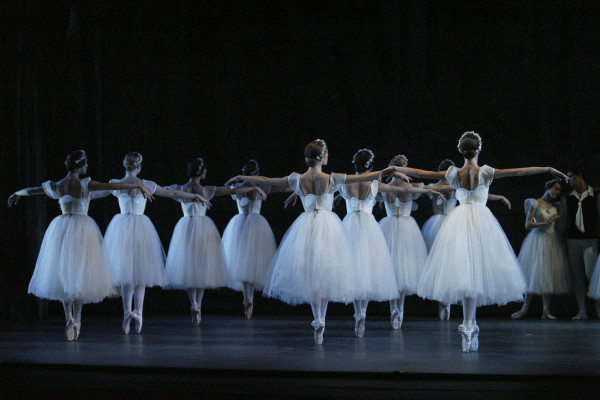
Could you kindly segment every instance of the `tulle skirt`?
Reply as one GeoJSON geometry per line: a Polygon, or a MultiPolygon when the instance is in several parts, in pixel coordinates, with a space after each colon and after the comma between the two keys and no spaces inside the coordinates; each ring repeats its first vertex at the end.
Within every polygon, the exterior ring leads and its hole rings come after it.
{"type": "Polygon", "coordinates": [[[351,212],[343,219],[343,225],[348,236],[353,259],[352,265],[355,270],[360,291],[366,293],[364,298],[375,301],[383,301],[397,298],[399,293],[394,270],[390,253],[381,229],[372,214],[364,212],[351,212]]]}
{"type": "Polygon", "coordinates": [[[230,220],[223,234],[223,245],[227,259],[227,263],[232,280],[234,289],[241,290],[241,282],[247,282],[253,284],[256,290],[263,290],[267,272],[276,251],[276,242],[272,231],[266,219],[261,214],[238,214],[230,220]]]}
{"type": "Polygon", "coordinates": [[[85,303],[91,303],[98,302],[108,296],[116,295],[116,291],[110,280],[109,270],[102,238],[100,231],[93,219],[86,215],[62,215],[54,218],[45,233],[33,275],[29,284],[28,292],[45,299],[65,301],[76,300],[81,300],[85,303]]]}
{"type": "Polygon", "coordinates": [[[396,279],[399,291],[404,291],[407,296],[416,293],[421,276],[427,257],[427,249],[419,228],[413,217],[409,216],[389,216],[382,219],[379,223],[384,236],[387,242],[395,272],[396,279]]]}
{"type": "Polygon", "coordinates": [[[463,296],[477,298],[477,306],[492,304],[502,305],[512,301],[521,301],[526,285],[516,257],[499,223],[485,205],[466,204],[459,206],[450,213],[441,228],[433,245],[425,266],[418,289],[419,296],[450,304],[457,303],[463,296]]]}
{"type": "Polygon", "coordinates": [[[310,303],[315,300],[326,298],[333,302],[349,303],[365,294],[358,291],[355,275],[351,265],[351,253],[347,238],[339,217],[331,211],[321,210],[320,211],[304,212],[296,219],[284,236],[271,264],[265,283],[263,292],[265,296],[277,298],[291,305],[303,303],[310,303]]]}
{"type": "Polygon", "coordinates": [[[226,259],[219,233],[213,221],[208,216],[184,216],[176,224],[170,244],[165,271],[165,281],[168,288],[184,289],[191,288],[216,288],[230,285],[230,277],[228,272],[226,259]]]}
{"type": "Polygon", "coordinates": [[[600,257],[599,257],[589,282],[588,296],[596,300],[600,300],[600,257]]]}
{"type": "Polygon", "coordinates": [[[567,260],[565,247],[558,237],[556,233],[549,233],[539,230],[533,230],[525,238],[518,256],[518,260],[522,270],[527,286],[527,293],[541,294],[548,293],[558,294],[568,292],[568,281],[569,283],[568,270],[569,266],[567,260]]]}
{"type": "Polygon", "coordinates": [[[422,235],[426,245],[427,251],[430,251],[434,241],[443,223],[446,219],[447,215],[443,214],[437,214],[430,217],[424,224],[421,230],[422,235]]]}
{"type": "Polygon", "coordinates": [[[136,286],[141,285],[148,287],[164,285],[164,272],[165,254],[159,237],[151,221],[145,214],[116,214],[105,231],[105,243],[109,256],[111,278],[114,284],[118,286],[128,284],[136,286]]]}

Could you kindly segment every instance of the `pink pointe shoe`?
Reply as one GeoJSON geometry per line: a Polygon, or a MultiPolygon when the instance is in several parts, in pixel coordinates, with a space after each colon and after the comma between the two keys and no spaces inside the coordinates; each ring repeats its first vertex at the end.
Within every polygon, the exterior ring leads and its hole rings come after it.
{"type": "Polygon", "coordinates": [[[143,322],[142,313],[136,310],[132,312],[133,318],[133,319],[135,322],[136,333],[141,333],[142,327],[143,322]]]}
{"type": "Polygon", "coordinates": [[[244,309],[245,307],[244,313],[247,319],[251,319],[253,311],[253,303],[251,302],[244,302],[244,309]]]}
{"type": "Polygon", "coordinates": [[[68,341],[74,341],[76,336],[75,329],[76,322],[74,318],[70,317],[68,322],[67,322],[65,334],[68,341]]]}
{"type": "Polygon", "coordinates": [[[192,322],[193,326],[199,326],[201,321],[201,319],[200,308],[197,306],[192,306],[191,310],[192,316],[192,322]]]}
{"type": "Polygon", "coordinates": [[[363,316],[359,315],[355,315],[355,335],[360,338],[364,337],[365,327],[365,319],[363,316]]]}
{"type": "Polygon", "coordinates": [[[477,351],[479,343],[478,342],[479,327],[475,324],[468,328],[463,324],[462,324],[457,327],[462,339],[462,351],[464,352],[477,351]]]}
{"type": "Polygon", "coordinates": [[[319,321],[315,320],[310,324],[314,327],[314,335],[315,343],[319,345],[323,343],[323,336],[325,328],[325,325],[323,321],[319,321]]]}

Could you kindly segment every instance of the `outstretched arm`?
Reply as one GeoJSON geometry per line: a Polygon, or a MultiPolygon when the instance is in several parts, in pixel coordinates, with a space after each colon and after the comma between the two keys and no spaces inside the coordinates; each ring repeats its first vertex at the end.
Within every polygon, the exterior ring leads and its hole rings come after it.
{"type": "Polygon", "coordinates": [[[423,179],[434,179],[439,180],[445,178],[446,171],[431,171],[419,169],[404,167],[392,166],[387,168],[382,171],[382,176],[390,175],[399,176],[398,173],[404,174],[413,177],[423,179]]]}
{"type": "Polygon", "coordinates": [[[533,175],[536,174],[549,173],[556,177],[556,178],[561,179],[568,183],[569,179],[566,175],[559,171],[551,167],[526,167],[524,168],[498,169],[494,169],[494,179],[497,179],[505,177],[533,175]]]}
{"type": "Polygon", "coordinates": [[[488,194],[488,201],[501,201],[507,206],[510,211],[511,208],[511,204],[510,202],[505,196],[492,194],[488,194]]]}
{"type": "Polygon", "coordinates": [[[243,181],[257,185],[265,184],[269,184],[273,187],[278,187],[276,186],[285,187],[289,187],[288,177],[274,178],[270,178],[262,176],[247,176],[239,175],[230,179],[226,182],[225,186],[229,186],[243,181]]]}
{"type": "Polygon", "coordinates": [[[198,194],[183,191],[179,190],[173,190],[162,187],[157,185],[154,193],[159,196],[164,197],[175,199],[184,199],[197,200],[205,205],[210,206],[210,202],[202,196],[198,194]]]}
{"type": "Polygon", "coordinates": [[[396,193],[414,193],[429,194],[444,201],[446,200],[445,196],[441,192],[428,187],[406,186],[401,186],[391,185],[383,183],[379,183],[378,190],[379,192],[396,193]]]}
{"type": "MultiPolygon", "coordinates": [[[[381,171],[374,171],[358,175],[347,175],[345,182],[346,184],[362,182],[367,182],[380,179],[382,177],[393,175],[394,171],[389,168],[387,168],[381,171]]],[[[406,182],[410,182],[410,178],[402,173],[398,173],[397,177],[406,182]]]]}
{"type": "MultiPolygon", "coordinates": [[[[142,184],[121,182],[108,183],[93,181],[88,182],[88,189],[91,191],[107,191],[118,190],[137,189],[145,195],[145,197],[152,201],[154,197],[142,184]]],[[[94,196],[94,198],[98,198],[103,196],[94,196]]],[[[107,194],[110,192],[106,192],[107,194]]]]}
{"type": "Polygon", "coordinates": [[[20,198],[20,197],[38,195],[46,194],[41,186],[37,187],[31,187],[19,190],[8,197],[8,205],[10,208],[13,204],[17,204],[20,198]]]}
{"type": "Polygon", "coordinates": [[[216,187],[214,196],[222,196],[240,194],[255,191],[259,193],[263,200],[265,200],[267,196],[265,192],[258,186],[254,185],[249,186],[242,186],[233,188],[225,187],[216,187]]]}

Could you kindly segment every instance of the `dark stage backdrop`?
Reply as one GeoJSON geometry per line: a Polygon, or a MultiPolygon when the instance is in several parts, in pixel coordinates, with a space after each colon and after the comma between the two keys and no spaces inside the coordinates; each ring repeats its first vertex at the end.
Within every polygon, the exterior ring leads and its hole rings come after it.
{"type": "MultiPolygon", "coordinates": [[[[434,170],[443,158],[460,161],[455,145],[463,130],[476,130],[484,137],[480,163],[500,168],[551,165],[561,169],[581,163],[589,170],[589,183],[600,182],[598,143],[600,94],[599,7],[595,1],[562,0],[536,1],[349,1],[327,2],[283,1],[149,1],[145,0],[45,1],[14,0],[1,2],[2,41],[0,126],[2,135],[2,199],[18,189],[63,177],[65,153],[82,147],[88,151],[91,178],[102,181],[123,176],[121,164],[125,152],[138,151],[145,157],[141,177],[163,184],[184,183],[186,161],[202,155],[208,164],[207,184],[221,185],[251,157],[260,161],[262,175],[281,176],[304,169],[303,148],[311,139],[324,138],[330,147],[329,171],[352,172],[351,157],[362,146],[375,150],[375,168],[383,168],[392,156],[405,153],[411,166],[434,170]]],[[[59,211],[56,201],[40,196],[23,199],[15,209],[1,208],[2,265],[0,283],[0,316],[35,316],[39,303],[26,291],[44,231],[59,211]]],[[[517,252],[525,235],[523,200],[541,195],[548,175],[498,180],[491,192],[505,195],[514,203],[511,211],[499,204],[489,204],[517,252]]],[[[176,202],[159,198],[146,208],[166,248],[182,209],[176,202]]],[[[152,289],[147,296],[145,313],[188,313],[186,294],[152,289]]],[[[264,205],[264,213],[279,240],[301,209],[283,210],[284,195],[273,194],[264,205]]],[[[206,294],[204,313],[242,313],[241,294],[225,289],[206,294]]],[[[114,197],[94,201],[89,211],[103,232],[118,208],[114,197]]],[[[210,213],[221,233],[237,209],[231,198],[219,198],[210,213]]],[[[295,313],[311,314],[308,307],[288,307],[276,301],[257,298],[256,314],[295,313]]],[[[409,298],[406,313],[433,315],[437,307],[433,303],[409,298]]],[[[120,300],[116,299],[86,307],[86,313],[120,314],[120,300]]],[[[555,302],[558,314],[575,313],[574,301],[567,297],[555,302]]],[[[420,201],[415,217],[421,226],[431,211],[427,198],[420,201]]],[[[483,313],[507,316],[517,305],[486,308],[483,313]]],[[[351,307],[333,306],[331,312],[351,315],[351,307]]],[[[61,307],[53,301],[49,313],[61,315],[61,307]]],[[[387,305],[372,306],[373,312],[387,313],[387,305]]]]}

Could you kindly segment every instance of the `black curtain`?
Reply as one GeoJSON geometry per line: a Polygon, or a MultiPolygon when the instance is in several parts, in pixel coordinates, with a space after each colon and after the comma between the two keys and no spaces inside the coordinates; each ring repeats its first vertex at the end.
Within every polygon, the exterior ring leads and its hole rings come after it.
{"type": "MultiPolygon", "coordinates": [[[[126,152],[139,151],[145,158],[141,176],[163,185],[185,182],[186,161],[202,155],[208,163],[208,184],[221,185],[250,158],[258,158],[263,175],[282,176],[304,167],[302,151],[308,141],[323,137],[330,147],[330,171],[352,172],[351,159],[357,149],[368,146],[376,153],[375,166],[382,169],[395,154],[406,154],[410,166],[434,169],[443,158],[460,162],[455,143],[464,130],[476,130],[484,137],[480,163],[499,167],[551,165],[564,170],[577,163],[587,168],[589,183],[599,182],[598,121],[599,96],[599,7],[594,1],[396,1],[292,2],[99,0],[61,1],[13,0],[2,3],[1,123],[4,200],[15,190],[63,177],[65,153],[78,148],[87,149],[92,179],[103,181],[122,176],[121,160],[126,152]]],[[[26,293],[44,231],[58,211],[56,202],[40,196],[23,199],[15,209],[3,208],[0,221],[4,263],[0,280],[0,312],[4,317],[36,313],[40,305],[26,293]]],[[[514,203],[511,211],[498,204],[489,204],[517,252],[525,235],[523,199],[541,196],[547,175],[496,181],[491,192],[506,195],[514,203]]],[[[181,213],[176,203],[159,198],[146,209],[167,249],[173,227],[181,213]]],[[[301,209],[282,210],[283,195],[273,195],[263,206],[278,241],[301,209]]],[[[164,312],[187,310],[185,294],[152,290],[145,310],[164,312]]],[[[217,312],[241,312],[241,295],[223,289],[207,296],[207,306],[217,312]]],[[[118,208],[113,197],[93,202],[89,212],[103,231],[118,208]]],[[[231,199],[216,199],[210,214],[221,231],[236,210],[231,199]]],[[[99,313],[119,310],[118,299],[90,307],[99,313]]],[[[430,205],[423,200],[414,216],[421,225],[430,214],[430,205]]],[[[266,312],[297,312],[274,301],[264,301],[266,312]]],[[[414,300],[414,312],[431,313],[434,305],[414,300]]],[[[492,308],[490,313],[506,314],[508,310],[492,308]]]]}

